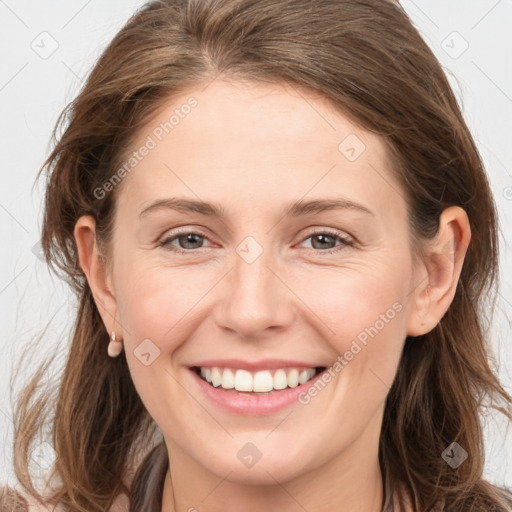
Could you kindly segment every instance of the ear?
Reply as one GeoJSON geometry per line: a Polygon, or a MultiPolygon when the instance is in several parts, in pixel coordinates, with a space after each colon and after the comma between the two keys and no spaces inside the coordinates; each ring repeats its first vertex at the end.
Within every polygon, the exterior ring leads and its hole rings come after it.
{"type": "Polygon", "coordinates": [[[433,240],[428,241],[425,247],[425,255],[422,261],[418,263],[415,273],[412,307],[407,326],[407,334],[411,336],[417,336],[428,333],[437,325],[448,309],[453,300],[465,257],[471,238],[470,224],[466,212],[457,205],[444,210],[440,216],[438,232],[433,240]]]}
{"type": "Polygon", "coordinates": [[[121,342],[120,329],[120,325],[116,324],[117,310],[117,305],[111,280],[111,276],[107,275],[104,262],[99,253],[96,241],[95,221],[92,216],[81,216],[75,224],[74,233],[74,237],[76,242],[80,266],[85,274],[88,283],[91,289],[95,302],[109,336],[116,330],[116,340],[121,342]]]}

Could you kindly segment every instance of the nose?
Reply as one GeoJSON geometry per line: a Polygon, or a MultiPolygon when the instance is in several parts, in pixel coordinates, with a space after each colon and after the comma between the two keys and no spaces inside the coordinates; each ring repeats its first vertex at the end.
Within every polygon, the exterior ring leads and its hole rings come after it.
{"type": "Polygon", "coordinates": [[[247,257],[248,252],[239,247],[239,252],[235,251],[232,270],[223,278],[222,291],[222,299],[218,302],[215,314],[216,324],[221,328],[236,334],[241,338],[249,340],[256,340],[276,335],[278,331],[285,329],[292,323],[294,314],[293,295],[286,283],[287,279],[286,271],[272,255],[272,251],[265,248],[254,260],[255,250],[257,255],[260,250],[253,240],[249,245],[252,255],[247,257]]]}

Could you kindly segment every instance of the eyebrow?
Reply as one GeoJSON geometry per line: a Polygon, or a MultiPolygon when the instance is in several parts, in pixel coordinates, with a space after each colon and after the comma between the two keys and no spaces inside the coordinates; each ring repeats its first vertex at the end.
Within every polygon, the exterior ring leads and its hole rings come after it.
{"type": "MultiPolygon", "coordinates": [[[[154,211],[165,209],[171,209],[186,213],[198,213],[202,215],[226,219],[226,214],[225,209],[218,203],[205,202],[200,200],[195,200],[183,198],[168,198],[155,201],[140,212],[139,218],[142,218],[154,211]]],[[[316,200],[304,201],[300,200],[293,203],[285,210],[284,216],[297,217],[309,214],[338,209],[354,209],[375,216],[375,214],[364,205],[345,199],[326,199],[324,200],[316,200]]]]}

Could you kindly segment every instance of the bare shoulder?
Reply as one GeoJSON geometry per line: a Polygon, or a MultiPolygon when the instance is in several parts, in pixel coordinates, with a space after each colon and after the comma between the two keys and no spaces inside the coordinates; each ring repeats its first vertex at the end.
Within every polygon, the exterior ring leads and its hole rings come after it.
{"type": "Polygon", "coordinates": [[[0,512],[63,512],[63,507],[55,507],[51,505],[43,505],[31,495],[8,486],[4,485],[0,487],[0,512]]]}
{"type": "Polygon", "coordinates": [[[33,497],[25,494],[23,497],[26,501],[28,506],[27,511],[30,512],[64,512],[64,508],[61,506],[56,506],[48,504],[43,504],[37,500],[33,497]]]}
{"type": "Polygon", "coordinates": [[[28,512],[29,508],[29,505],[27,501],[18,491],[13,488],[6,485],[0,485],[0,512],[28,512]]]}
{"type": "MultiPolygon", "coordinates": [[[[8,486],[0,484],[0,512],[66,512],[64,507],[61,504],[56,506],[48,504],[43,504],[27,492],[18,490],[8,486]]],[[[108,512],[128,512],[130,506],[128,497],[124,494],[117,497],[108,512]]]]}
{"type": "Polygon", "coordinates": [[[29,510],[29,506],[27,500],[17,491],[13,488],[6,485],[0,485],[0,512],[26,512],[29,510]]]}

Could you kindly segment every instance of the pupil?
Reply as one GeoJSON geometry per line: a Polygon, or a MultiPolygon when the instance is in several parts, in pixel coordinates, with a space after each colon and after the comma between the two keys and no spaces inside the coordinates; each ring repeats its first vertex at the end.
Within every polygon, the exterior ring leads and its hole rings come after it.
{"type": "Polygon", "coordinates": [[[329,243],[329,239],[331,239],[332,242],[332,237],[328,235],[323,234],[317,235],[315,236],[317,237],[313,237],[313,244],[312,244],[314,248],[326,248],[324,247],[315,247],[315,243],[314,243],[316,239],[321,240],[320,244],[322,244],[329,243]],[[326,240],[327,238],[327,242],[326,240]]]}
{"type": "Polygon", "coordinates": [[[180,245],[184,248],[192,248],[186,246],[189,242],[193,244],[196,243],[196,244],[201,241],[202,237],[201,236],[196,234],[190,233],[191,234],[182,235],[180,238],[180,245]],[[194,241],[194,237],[198,238],[198,240],[194,241]],[[185,247],[183,247],[183,242],[184,240],[185,247]]]}
{"type": "MultiPolygon", "coordinates": [[[[332,243],[333,239],[330,235],[322,234],[313,236],[313,244],[312,244],[314,248],[326,248],[321,245],[332,243]],[[320,247],[315,247],[316,242],[319,239],[320,247]]],[[[190,233],[185,235],[180,236],[180,245],[184,246],[183,245],[183,240],[185,245],[189,243],[194,244],[200,243],[203,238],[199,235],[190,233]],[[196,239],[194,242],[194,238],[196,239]]],[[[189,247],[182,247],[185,248],[191,248],[189,247]]]]}

